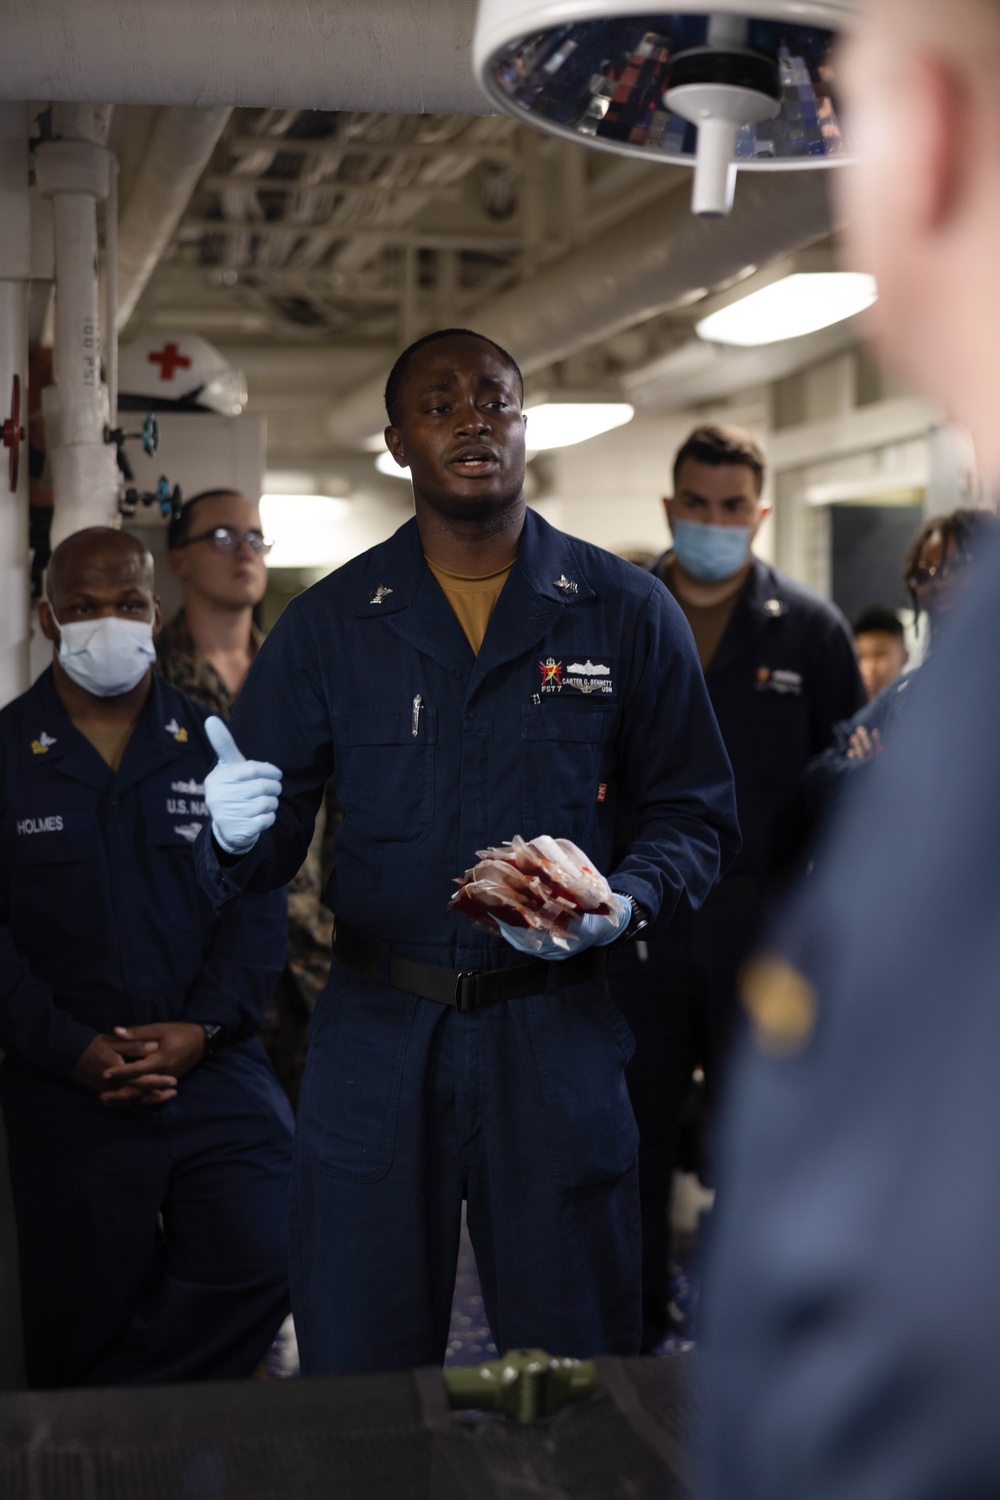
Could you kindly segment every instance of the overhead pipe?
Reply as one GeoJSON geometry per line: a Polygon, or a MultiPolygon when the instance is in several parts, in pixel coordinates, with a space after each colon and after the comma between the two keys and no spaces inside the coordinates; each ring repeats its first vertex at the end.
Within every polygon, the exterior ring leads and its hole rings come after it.
{"type": "Polygon", "coordinates": [[[231,108],[196,109],[179,107],[165,109],[158,115],[134,185],[122,210],[118,231],[118,277],[117,330],[123,330],[162,255],[174,233],[232,112],[231,108]]]}
{"type": "Polygon", "coordinates": [[[488,114],[495,112],[474,79],[470,61],[477,0],[438,0],[418,6],[410,0],[252,0],[228,0],[225,5],[197,0],[130,0],[125,8],[119,0],[47,0],[43,3],[4,8],[4,64],[0,74],[0,98],[81,102],[108,99],[124,104],[282,107],[390,113],[488,114]]]}
{"type": "MultiPolygon", "coordinates": [[[[468,315],[473,326],[508,349],[528,374],[686,302],[694,289],[719,287],[748,268],[805,246],[831,231],[826,172],[747,174],[731,218],[709,223],[691,216],[687,185],[623,220],[611,230],[468,315]]],[[[331,437],[343,447],[363,447],[384,427],[383,378],[368,381],[330,412],[326,426],[331,437]]]]}
{"type": "Polygon", "coordinates": [[[53,139],[41,143],[35,150],[35,174],[38,190],[53,201],[56,285],[54,364],[56,402],[43,395],[47,426],[55,429],[55,441],[50,443],[54,501],[52,545],[85,526],[117,524],[118,476],[113,448],[106,444],[104,398],[101,376],[101,322],[99,310],[97,204],[109,195],[111,154],[105,145],[111,111],[101,108],[62,105],[53,108],[53,139]]]}

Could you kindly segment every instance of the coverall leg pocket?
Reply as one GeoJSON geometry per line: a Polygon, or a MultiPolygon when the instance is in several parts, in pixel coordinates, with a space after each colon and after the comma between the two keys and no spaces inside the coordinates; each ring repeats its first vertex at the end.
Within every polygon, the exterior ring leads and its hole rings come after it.
{"type": "Polygon", "coordinates": [[[320,998],[310,1029],[310,1041],[297,1120],[299,1144],[325,1172],[347,1181],[372,1183],[383,1179],[392,1164],[401,1081],[417,1001],[376,981],[362,978],[334,959],[329,984],[320,998]]]}
{"type": "Polygon", "coordinates": [[[566,1189],[593,1187],[618,1181],[633,1166],[638,1148],[638,1134],[625,1079],[625,1068],[635,1047],[629,1027],[609,997],[604,983],[588,983],[526,1001],[550,1149],[550,1159],[557,1186],[566,1189]]]}

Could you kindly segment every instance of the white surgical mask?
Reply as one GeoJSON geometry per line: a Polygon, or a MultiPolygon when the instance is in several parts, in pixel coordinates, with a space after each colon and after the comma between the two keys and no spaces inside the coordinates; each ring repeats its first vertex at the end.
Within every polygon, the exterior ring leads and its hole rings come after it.
{"type": "Polygon", "coordinates": [[[155,658],[152,623],[109,616],[93,620],[59,624],[60,636],[58,654],[61,667],[78,686],[98,697],[111,697],[126,693],[138,684],[155,658]]]}

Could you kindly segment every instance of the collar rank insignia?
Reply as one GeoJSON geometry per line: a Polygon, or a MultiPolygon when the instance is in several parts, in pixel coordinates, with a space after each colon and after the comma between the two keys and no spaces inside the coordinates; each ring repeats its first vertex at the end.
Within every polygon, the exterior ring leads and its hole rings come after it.
{"type": "Polygon", "coordinates": [[[782,612],[782,602],[776,598],[770,598],[764,603],[764,608],[772,617],[778,617],[782,612]]]}
{"type": "Polygon", "coordinates": [[[370,604],[381,604],[387,596],[393,593],[393,588],[380,584],[370,595],[369,600],[370,604]]]}
{"type": "Polygon", "coordinates": [[[57,742],[55,737],[51,737],[43,730],[37,739],[32,740],[31,745],[31,750],[34,755],[43,755],[47,753],[49,748],[57,742]]]}
{"type": "Polygon", "coordinates": [[[578,593],[578,584],[574,581],[568,580],[563,573],[559,578],[553,581],[553,586],[558,589],[561,593],[568,597],[578,593]]]}
{"type": "Polygon", "coordinates": [[[188,739],[188,732],[186,728],[178,724],[176,718],[172,718],[164,727],[166,732],[171,735],[177,743],[187,743],[188,739]]]}

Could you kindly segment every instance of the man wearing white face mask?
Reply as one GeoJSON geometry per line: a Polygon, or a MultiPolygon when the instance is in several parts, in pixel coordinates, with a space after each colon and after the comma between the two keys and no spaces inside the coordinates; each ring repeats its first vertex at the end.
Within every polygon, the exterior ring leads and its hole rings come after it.
{"type": "Polygon", "coordinates": [[[743,848],[726,876],[697,914],[682,904],[667,931],[653,934],[614,960],[610,975],[615,997],[636,1035],[637,1049],[629,1070],[630,1092],[641,1135],[639,1162],[643,1225],[644,1348],[654,1349],[677,1321],[669,1305],[669,1203],[680,1116],[696,1064],[704,1069],[712,1104],[737,1018],[734,981],[757,935],[770,889],[794,871],[806,830],[797,795],[805,764],[831,743],[834,724],[845,709],[852,714],[866,701],[848,626],[834,606],[752,555],[752,543],[771,508],[763,498],[764,455],[750,434],[734,428],[704,425],[692,431],[673,462],[673,494],[663,501],[675,544],[654,567],[677,601],[692,628],[715,714],[733,767],[743,848]]]}
{"type": "Polygon", "coordinates": [[[154,596],[152,557],[136,539],[103,527],[71,535],[52,555],[39,623],[55,648],[52,668],[0,714],[0,1049],[0,1085],[17,1222],[28,1378],[36,1388],[248,1376],[264,1354],[288,1310],[286,1219],[291,1136],[291,1113],[255,1035],[284,957],[285,909],[282,893],[249,896],[220,920],[194,879],[192,847],[207,817],[203,781],[215,758],[202,729],[206,711],[151,670],[160,605],[154,596]]]}

